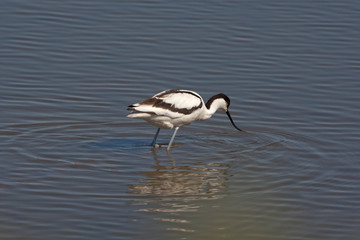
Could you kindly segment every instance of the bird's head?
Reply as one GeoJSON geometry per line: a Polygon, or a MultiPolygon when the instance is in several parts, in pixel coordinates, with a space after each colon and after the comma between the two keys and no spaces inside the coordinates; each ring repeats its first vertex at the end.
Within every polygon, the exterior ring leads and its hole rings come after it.
{"type": "Polygon", "coordinates": [[[226,112],[227,115],[229,119],[232,124],[237,130],[242,131],[241,129],[237,127],[233,121],[229,111],[230,101],[229,97],[222,93],[215,95],[209,99],[207,103],[206,102],[206,107],[209,109],[213,108],[214,109],[221,109],[226,112]]]}
{"type": "Polygon", "coordinates": [[[220,109],[226,112],[227,112],[230,104],[230,100],[229,97],[222,93],[215,95],[208,100],[206,104],[206,106],[208,109],[212,108],[216,109],[220,109]]]}

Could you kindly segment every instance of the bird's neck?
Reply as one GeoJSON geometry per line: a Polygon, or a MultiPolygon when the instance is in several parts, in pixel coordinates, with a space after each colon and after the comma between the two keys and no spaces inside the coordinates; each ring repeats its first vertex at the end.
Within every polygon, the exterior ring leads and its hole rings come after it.
{"type": "Polygon", "coordinates": [[[207,103],[205,108],[203,108],[203,113],[201,117],[201,120],[205,120],[209,118],[220,108],[221,108],[221,101],[217,100],[214,101],[212,101],[209,105],[209,102],[207,103]]]}
{"type": "Polygon", "coordinates": [[[205,120],[211,118],[214,113],[215,113],[217,109],[213,108],[214,109],[205,109],[202,115],[202,116],[201,120],[205,120]]]}

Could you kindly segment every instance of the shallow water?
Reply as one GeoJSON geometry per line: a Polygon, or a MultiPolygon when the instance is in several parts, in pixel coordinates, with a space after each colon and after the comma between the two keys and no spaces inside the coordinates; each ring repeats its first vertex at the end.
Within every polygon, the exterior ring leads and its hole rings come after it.
{"type": "MultiPolygon", "coordinates": [[[[0,239],[287,239],[358,239],[360,220],[360,153],[359,149],[360,131],[360,83],[359,4],[355,1],[290,2],[286,1],[228,2],[133,2],[62,1],[57,3],[30,1],[6,1],[1,9],[0,88],[0,162],[0,239]],[[207,121],[197,122],[180,129],[170,154],[163,148],[152,149],[149,145],[157,129],[143,121],[126,118],[126,107],[163,90],[172,88],[191,89],[202,95],[205,100],[222,91],[232,99],[230,109],[235,123],[246,132],[237,132],[220,111],[207,121]]],[[[158,142],[165,144],[169,141],[173,130],[161,130],[158,142]]]]}

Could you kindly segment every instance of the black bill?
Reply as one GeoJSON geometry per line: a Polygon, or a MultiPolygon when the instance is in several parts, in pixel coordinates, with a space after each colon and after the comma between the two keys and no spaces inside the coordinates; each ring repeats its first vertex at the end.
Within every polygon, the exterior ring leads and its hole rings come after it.
{"type": "Polygon", "coordinates": [[[229,111],[226,111],[226,113],[230,120],[232,124],[237,130],[242,131],[241,129],[237,127],[233,121],[229,111]]]}

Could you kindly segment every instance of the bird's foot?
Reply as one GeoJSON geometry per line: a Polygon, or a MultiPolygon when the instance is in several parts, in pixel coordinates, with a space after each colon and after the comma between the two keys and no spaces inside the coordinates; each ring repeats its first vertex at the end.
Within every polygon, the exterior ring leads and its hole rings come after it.
{"type": "Polygon", "coordinates": [[[169,145],[167,144],[153,144],[155,145],[151,145],[154,149],[161,148],[168,148],[169,145]]]}

